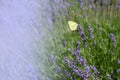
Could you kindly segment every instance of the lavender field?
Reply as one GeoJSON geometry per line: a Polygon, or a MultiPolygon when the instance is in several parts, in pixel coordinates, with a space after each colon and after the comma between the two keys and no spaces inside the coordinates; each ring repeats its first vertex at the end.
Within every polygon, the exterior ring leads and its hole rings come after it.
{"type": "Polygon", "coordinates": [[[57,27],[53,28],[58,31],[54,32],[54,35],[55,33],[53,40],[55,44],[54,50],[50,56],[51,70],[52,73],[56,75],[53,75],[55,76],[48,74],[53,80],[119,80],[120,78],[120,36],[119,38],[120,32],[120,0],[69,0],[65,0],[63,1],[59,1],[59,4],[63,3],[61,7],[60,7],[62,10],[61,14],[62,18],[57,16],[58,18],[54,21],[54,25],[57,27]],[[77,24],[77,29],[75,29],[75,28],[77,24]],[[59,17],[59,21],[57,20],[59,17]]]}
{"type": "Polygon", "coordinates": [[[0,3],[0,80],[120,80],[120,22],[120,0],[28,0],[1,0],[0,3]]]}

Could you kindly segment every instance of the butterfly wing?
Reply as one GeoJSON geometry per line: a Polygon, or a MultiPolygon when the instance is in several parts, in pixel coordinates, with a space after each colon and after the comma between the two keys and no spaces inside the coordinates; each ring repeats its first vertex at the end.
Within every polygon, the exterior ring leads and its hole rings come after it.
{"type": "Polygon", "coordinates": [[[73,31],[77,29],[78,24],[77,23],[72,21],[68,21],[69,27],[71,31],[73,31]]]}

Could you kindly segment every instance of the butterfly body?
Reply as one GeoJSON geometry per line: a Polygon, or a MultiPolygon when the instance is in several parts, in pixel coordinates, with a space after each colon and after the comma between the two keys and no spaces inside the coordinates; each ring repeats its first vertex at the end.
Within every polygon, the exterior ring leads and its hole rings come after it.
{"type": "Polygon", "coordinates": [[[78,24],[77,23],[72,21],[68,21],[68,24],[71,31],[73,31],[77,30],[78,24]]]}

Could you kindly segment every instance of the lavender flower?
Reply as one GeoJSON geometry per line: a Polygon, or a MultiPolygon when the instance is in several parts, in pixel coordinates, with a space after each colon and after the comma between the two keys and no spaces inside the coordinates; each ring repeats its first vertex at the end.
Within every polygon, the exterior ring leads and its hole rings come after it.
{"type": "Polygon", "coordinates": [[[69,64],[70,62],[65,56],[64,61],[65,63],[69,64]]]}
{"type": "Polygon", "coordinates": [[[73,71],[75,74],[80,75],[80,71],[77,69],[73,69],[73,71]]]}
{"type": "MultiPolygon", "coordinates": [[[[88,80],[91,76],[92,75],[91,72],[92,69],[94,77],[96,80],[98,75],[96,74],[100,74],[99,73],[95,67],[93,66],[88,66],[87,62],[86,64],[86,59],[84,59],[81,55],[81,51],[79,49],[80,42],[79,40],[76,44],[76,48],[75,46],[74,50],[72,50],[72,53],[74,57],[71,62],[68,58],[65,57],[64,59],[65,63],[67,63],[68,68],[72,70],[72,72],[73,70],[72,75],[76,75],[80,77],[80,79],[84,80],[88,80]],[[79,67],[77,66],[80,65],[79,67]]],[[[69,72],[65,71],[66,76],[67,76],[71,79],[69,80],[73,80],[71,74],[69,72]]],[[[83,32],[83,29],[80,27],[78,28],[80,33],[83,32]]],[[[81,38],[83,38],[82,35],[81,38]]],[[[70,51],[71,53],[71,50],[70,51]]]]}
{"type": "Polygon", "coordinates": [[[91,38],[94,39],[94,35],[91,33],[93,33],[93,29],[90,27],[92,26],[88,26],[88,33],[91,38]]]}
{"type": "Polygon", "coordinates": [[[86,66],[86,59],[83,59],[81,56],[78,61],[82,66],[86,66]]]}
{"type": "Polygon", "coordinates": [[[109,74],[107,74],[107,78],[111,80],[111,75],[109,74]]]}
{"type": "Polygon", "coordinates": [[[113,33],[110,33],[110,39],[112,43],[113,47],[116,47],[115,42],[116,44],[116,39],[113,33]]]}
{"type": "Polygon", "coordinates": [[[80,46],[80,42],[79,40],[76,44],[76,48],[78,48],[80,46]]]}
{"type": "Polygon", "coordinates": [[[113,33],[110,33],[110,39],[112,42],[116,42],[116,41],[115,37],[113,33]]]}
{"type": "Polygon", "coordinates": [[[94,74],[99,74],[99,73],[95,67],[94,66],[90,66],[90,67],[94,72],[94,74]]]}
{"type": "Polygon", "coordinates": [[[120,64],[120,60],[118,60],[118,64],[120,64]]]}
{"type": "Polygon", "coordinates": [[[86,66],[84,70],[85,74],[85,78],[88,78],[90,75],[90,67],[88,66],[86,66]]]}
{"type": "Polygon", "coordinates": [[[64,72],[66,76],[70,78],[70,80],[74,80],[73,79],[70,73],[66,70],[64,72]]]}
{"type": "Polygon", "coordinates": [[[81,51],[75,48],[73,52],[73,56],[79,56],[81,52],[81,51]]]}
{"type": "Polygon", "coordinates": [[[82,40],[85,47],[87,47],[87,46],[86,42],[87,38],[84,32],[82,26],[81,28],[80,24],[78,24],[78,28],[79,34],[82,40]]]}
{"type": "Polygon", "coordinates": [[[81,32],[83,31],[83,29],[79,23],[78,25],[78,31],[81,32]]]}
{"type": "Polygon", "coordinates": [[[55,59],[54,55],[50,55],[50,61],[54,61],[55,59]]]}
{"type": "Polygon", "coordinates": [[[78,0],[78,1],[80,5],[80,7],[83,7],[83,1],[82,0],[78,0]]]}
{"type": "Polygon", "coordinates": [[[80,36],[84,42],[85,40],[86,42],[86,37],[84,32],[82,32],[84,31],[80,32],[80,36]]]}
{"type": "Polygon", "coordinates": [[[60,73],[61,72],[61,68],[59,67],[57,67],[56,70],[57,73],[60,73]]]}
{"type": "Polygon", "coordinates": [[[117,69],[117,73],[120,73],[120,69],[117,69]]]}

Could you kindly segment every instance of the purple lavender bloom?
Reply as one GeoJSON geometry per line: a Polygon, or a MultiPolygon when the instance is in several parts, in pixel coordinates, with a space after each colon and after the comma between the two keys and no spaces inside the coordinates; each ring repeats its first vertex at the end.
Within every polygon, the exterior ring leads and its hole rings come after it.
{"type": "Polygon", "coordinates": [[[94,35],[92,33],[91,38],[94,39],[94,35]]]}
{"type": "Polygon", "coordinates": [[[75,69],[73,69],[74,73],[78,75],[79,75],[79,70],[75,69]]]}
{"type": "Polygon", "coordinates": [[[66,70],[64,72],[66,76],[70,78],[70,80],[74,80],[73,79],[70,73],[66,70]]]}
{"type": "Polygon", "coordinates": [[[117,73],[120,73],[120,69],[117,69],[117,73]]]}
{"type": "Polygon", "coordinates": [[[74,69],[77,67],[74,65],[72,65],[71,68],[74,69]]]}
{"type": "Polygon", "coordinates": [[[84,42],[85,39],[86,41],[86,37],[84,32],[82,32],[84,31],[80,32],[80,36],[84,42]]]}
{"type": "Polygon", "coordinates": [[[65,10],[67,8],[66,5],[62,4],[61,3],[60,7],[65,10]]]}
{"type": "Polygon", "coordinates": [[[81,74],[79,76],[82,78],[84,78],[84,73],[82,71],[81,74]]]}
{"type": "Polygon", "coordinates": [[[112,40],[114,36],[114,34],[110,33],[110,40],[112,40]]]}
{"type": "Polygon", "coordinates": [[[88,26],[88,33],[91,38],[94,39],[94,35],[91,33],[93,33],[93,29],[90,27],[92,26],[88,26]]]}
{"type": "Polygon", "coordinates": [[[78,0],[78,1],[80,5],[80,7],[83,7],[83,1],[82,0],[78,0]]]}
{"type": "Polygon", "coordinates": [[[77,49],[80,45],[80,41],[77,41],[76,46],[77,49]]]}
{"type": "Polygon", "coordinates": [[[81,56],[78,61],[82,66],[86,66],[86,59],[83,59],[81,56]]]}
{"type": "Polygon", "coordinates": [[[78,24],[78,29],[80,33],[81,31],[82,33],[83,29],[80,24],[78,24]]]}
{"type": "Polygon", "coordinates": [[[80,55],[81,51],[75,48],[73,52],[73,56],[77,56],[76,57],[80,55]]]}
{"type": "Polygon", "coordinates": [[[110,39],[112,42],[116,42],[116,41],[115,37],[113,33],[110,33],[110,39]]]}
{"type": "Polygon", "coordinates": [[[88,30],[89,34],[92,34],[93,31],[91,27],[92,26],[88,26],[88,30]]]}
{"type": "Polygon", "coordinates": [[[118,64],[120,64],[120,60],[118,60],[118,64]]]}
{"type": "Polygon", "coordinates": [[[111,80],[111,75],[109,74],[107,74],[107,78],[111,80]]]}
{"type": "Polygon", "coordinates": [[[61,71],[61,67],[57,67],[56,70],[57,73],[60,73],[61,71]]]}
{"type": "Polygon", "coordinates": [[[69,63],[71,62],[65,57],[64,60],[64,62],[69,63]]]}
{"type": "Polygon", "coordinates": [[[54,61],[55,59],[54,55],[50,55],[50,61],[54,61]]]}
{"type": "Polygon", "coordinates": [[[116,44],[116,39],[113,33],[110,33],[110,39],[114,48],[116,48],[115,42],[116,44]]]}
{"type": "Polygon", "coordinates": [[[88,66],[86,66],[84,70],[84,71],[86,75],[85,77],[87,78],[91,75],[89,73],[90,71],[90,67],[88,66]]]}
{"type": "Polygon", "coordinates": [[[65,76],[70,76],[70,73],[66,70],[63,72],[67,75],[65,76]]]}
{"type": "Polygon", "coordinates": [[[75,69],[73,69],[73,71],[74,73],[82,78],[84,76],[81,70],[75,69]]]}
{"type": "Polygon", "coordinates": [[[64,61],[64,62],[68,64],[68,65],[70,68],[72,64],[65,56],[64,61]]]}
{"type": "Polygon", "coordinates": [[[98,74],[99,73],[97,69],[93,66],[90,66],[90,67],[94,72],[94,74],[98,74]]]}
{"type": "Polygon", "coordinates": [[[78,28],[79,34],[83,42],[83,44],[86,48],[87,46],[86,42],[87,38],[82,27],[81,28],[80,24],[78,24],[78,28]]]}

